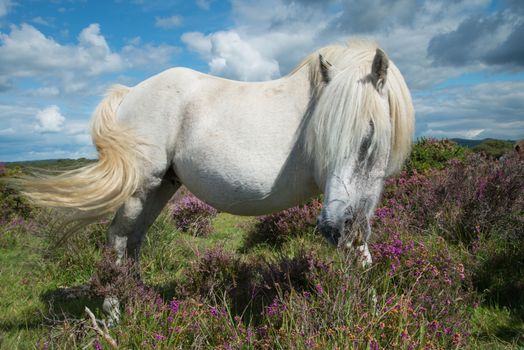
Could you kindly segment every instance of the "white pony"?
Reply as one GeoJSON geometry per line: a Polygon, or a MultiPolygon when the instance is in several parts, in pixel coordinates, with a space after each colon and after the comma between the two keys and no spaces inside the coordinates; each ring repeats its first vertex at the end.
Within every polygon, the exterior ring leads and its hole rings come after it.
{"type": "Polygon", "coordinates": [[[92,136],[99,154],[97,163],[53,177],[24,180],[25,193],[39,205],[74,209],[73,221],[87,224],[116,211],[108,233],[108,244],[116,251],[119,261],[125,256],[136,260],[146,232],[166,203],[182,183],[198,197],[221,211],[242,215],[257,215],[270,213],[302,203],[314,195],[324,192],[324,205],[318,220],[319,230],[333,245],[355,247],[362,250],[365,262],[372,262],[366,243],[370,234],[369,222],[382,190],[384,178],[400,168],[409,152],[412,141],[414,114],[410,93],[400,72],[375,43],[364,41],[353,41],[346,45],[336,45],[322,48],[311,54],[288,75],[280,79],[266,82],[238,82],[211,76],[185,68],[172,68],[152,77],[131,88],[115,85],[94,112],[92,136]]]}

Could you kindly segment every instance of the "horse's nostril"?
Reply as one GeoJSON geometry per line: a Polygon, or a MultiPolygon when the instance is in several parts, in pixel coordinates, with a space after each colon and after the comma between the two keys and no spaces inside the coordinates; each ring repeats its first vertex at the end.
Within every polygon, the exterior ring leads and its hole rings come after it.
{"type": "Polygon", "coordinates": [[[332,238],[335,245],[337,245],[341,235],[340,236],[340,231],[337,229],[333,229],[331,233],[332,238]]]}
{"type": "Polygon", "coordinates": [[[344,229],[347,230],[352,228],[354,222],[353,218],[349,217],[344,220],[344,229]]]}

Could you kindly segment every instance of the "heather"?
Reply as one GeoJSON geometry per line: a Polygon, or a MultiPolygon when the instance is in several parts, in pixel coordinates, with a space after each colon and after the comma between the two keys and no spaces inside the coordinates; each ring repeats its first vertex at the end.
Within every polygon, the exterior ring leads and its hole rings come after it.
{"type": "Polygon", "coordinates": [[[520,239],[523,226],[522,209],[524,205],[524,178],[522,177],[523,159],[516,154],[510,155],[500,160],[493,160],[479,154],[471,154],[462,161],[452,159],[444,170],[433,170],[425,174],[415,172],[411,174],[404,172],[400,176],[387,180],[383,204],[377,211],[378,216],[393,219],[392,225],[399,225],[420,232],[437,229],[442,236],[448,239],[470,244],[483,233],[488,235],[496,231],[510,239],[520,239]]]}
{"type": "Polygon", "coordinates": [[[172,214],[174,225],[181,231],[195,235],[201,235],[205,236],[211,234],[213,230],[211,223],[211,219],[217,215],[217,210],[200,200],[192,194],[188,194],[172,205],[172,214]]]}
{"type": "Polygon", "coordinates": [[[493,139],[488,139],[471,149],[475,152],[482,153],[488,156],[495,158],[499,158],[505,154],[510,153],[514,148],[514,142],[510,141],[499,140],[493,139]]]}
{"type": "Polygon", "coordinates": [[[251,229],[247,237],[245,244],[245,248],[251,248],[261,244],[278,245],[298,234],[314,230],[316,226],[317,217],[322,207],[322,202],[318,199],[314,197],[310,202],[278,212],[262,216],[256,218],[256,223],[251,229]]]}
{"type": "Polygon", "coordinates": [[[387,180],[386,188],[373,220],[373,237],[370,247],[374,262],[366,270],[353,263],[353,258],[327,244],[315,228],[316,217],[321,207],[321,200],[262,217],[244,218],[215,212],[186,193],[164,210],[149,232],[142,250],[140,270],[128,264],[114,265],[112,251],[104,251],[106,220],[74,236],[64,246],[54,247],[55,233],[48,213],[36,210],[25,220],[19,211],[10,212],[9,224],[0,226],[0,348],[67,349],[73,348],[112,349],[114,344],[126,349],[518,349],[524,345],[524,291],[523,183],[522,174],[524,158],[510,153],[499,159],[455,149],[456,145],[446,140],[422,140],[420,145],[425,155],[415,152],[411,160],[402,173],[387,180]],[[99,322],[97,331],[84,310],[85,305],[101,320],[104,316],[100,307],[105,295],[118,295],[122,301],[122,316],[119,325],[107,329],[99,322]],[[193,231],[202,216],[209,231],[193,231]],[[175,215],[177,202],[187,211],[175,215]],[[187,225],[177,224],[177,218],[187,219],[187,225]]]}
{"type": "Polygon", "coordinates": [[[452,140],[447,139],[421,138],[413,145],[410,157],[406,162],[404,169],[409,173],[415,171],[419,173],[423,173],[427,171],[435,169],[440,170],[446,167],[449,160],[456,159],[463,159],[468,150],[460,146],[452,140]]]}

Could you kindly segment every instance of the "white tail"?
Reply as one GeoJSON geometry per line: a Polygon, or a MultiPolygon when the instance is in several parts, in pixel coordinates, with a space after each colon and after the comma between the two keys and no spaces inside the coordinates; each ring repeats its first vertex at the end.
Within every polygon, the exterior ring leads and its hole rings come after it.
{"type": "Polygon", "coordinates": [[[116,112],[121,102],[130,89],[121,85],[116,85],[111,88],[104,99],[95,110],[92,121],[92,138],[99,155],[99,159],[96,163],[77,169],[63,172],[55,176],[38,174],[20,179],[18,183],[22,188],[23,193],[33,201],[36,205],[50,207],[72,209],[72,214],[67,217],[67,222],[75,222],[81,226],[91,223],[117,210],[137,189],[141,181],[141,171],[139,167],[141,156],[138,145],[143,144],[130,129],[118,123],[116,116],[116,112]]]}

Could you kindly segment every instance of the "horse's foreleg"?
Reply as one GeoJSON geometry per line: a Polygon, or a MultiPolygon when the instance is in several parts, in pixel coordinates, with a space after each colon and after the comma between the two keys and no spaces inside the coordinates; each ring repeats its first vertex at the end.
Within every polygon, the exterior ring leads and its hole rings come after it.
{"type": "Polygon", "coordinates": [[[354,247],[356,254],[357,263],[363,268],[371,267],[372,262],[372,258],[367,243],[371,235],[371,228],[368,217],[366,221],[363,225],[363,233],[359,240],[358,239],[358,244],[354,247]]]}
{"type": "MultiPolygon", "coordinates": [[[[108,233],[108,247],[114,251],[116,255],[116,264],[122,264],[125,259],[133,264],[137,264],[141,245],[148,229],[157,217],[167,202],[181,185],[177,182],[167,178],[149,181],[149,186],[146,186],[129,198],[117,212],[110,226],[108,233]]],[[[115,323],[119,321],[120,309],[118,299],[114,296],[106,296],[103,306],[104,311],[108,314],[110,323],[115,323]]]]}
{"type": "Polygon", "coordinates": [[[362,267],[365,268],[369,267],[372,263],[372,259],[371,254],[369,250],[367,242],[357,247],[357,248],[359,256],[359,261],[362,267]]]}

